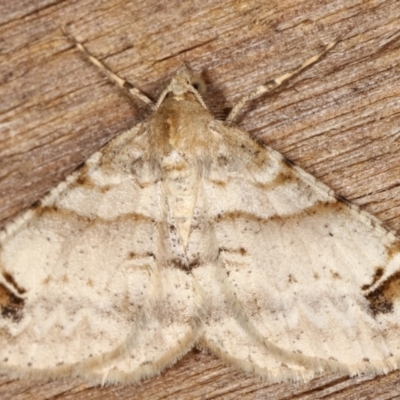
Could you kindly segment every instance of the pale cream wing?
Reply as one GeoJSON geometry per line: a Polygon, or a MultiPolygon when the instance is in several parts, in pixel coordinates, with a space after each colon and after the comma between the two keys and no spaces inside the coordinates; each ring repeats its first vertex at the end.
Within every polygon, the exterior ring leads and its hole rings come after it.
{"type": "Polygon", "coordinates": [[[108,372],[120,360],[130,358],[131,380],[159,372],[167,353],[180,356],[190,341],[191,327],[178,331],[177,326],[185,319],[177,315],[187,308],[188,301],[172,298],[165,287],[175,287],[185,284],[190,293],[188,280],[164,271],[169,255],[167,228],[168,205],[159,175],[146,161],[145,129],[140,125],[116,138],[100,152],[94,154],[83,167],[55,189],[36,207],[6,227],[1,235],[0,266],[0,371],[19,377],[27,376],[41,378],[77,374],[93,381],[106,380],[108,372]],[[134,373],[136,369],[146,364],[155,366],[145,371],[134,373]]]}
{"type": "MultiPolygon", "coordinates": [[[[263,341],[256,337],[244,327],[238,313],[238,301],[232,296],[228,296],[229,288],[226,283],[226,273],[222,263],[221,254],[224,250],[215,233],[213,218],[210,217],[210,207],[204,183],[199,185],[191,226],[191,231],[187,247],[188,269],[195,282],[194,286],[198,294],[197,301],[201,308],[200,316],[201,322],[200,337],[197,343],[197,348],[212,352],[229,364],[238,366],[247,372],[254,373],[265,376],[272,382],[282,380],[282,359],[280,352],[272,354],[266,347],[263,341]]],[[[300,365],[289,361],[285,367],[285,378],[293,380],[300,379],[310,379],[313,375],[300,365]]],[[[222,181],[218,181],[217,185],[222,185],[222,181]]]]}
{"type": "Polygon", "coordinates": [[[197,294],[192,277],[183,271],[166,267],[158,277],[157,291],[150,300],[153,307],[140,321],[132,321],[132,330],[118,354],[114,358],[108,357],[106,362],[88,362],[80,364],[77,369],[77,374],[93,384],[118,383],[133,383],[158,374],[173,364],[193,347],[198,334],[198,309],[196,305],[197,294]]]}
{"type": "MultiPolygon", "coordinates": [[[[236,346],[237,339],[244,331],[259,344],[263,344],[271,358],[282,364],[281,379],[295,376],[304,379],[296,367],[288,374],[287,367],[293,363],[316,374],[322,370],[337,371],[383,373],[395,368],[399,365],[400,349],[399,333],[400,311],[399,306],[400,244],[397,238],[383,227],[376,218],[337,198],[331,190],[301,169],[290,165],[279,153],[252,140],[244,132],[226,128],[216,121],[212,128],[225,137],[227,144],[221,151],[203,184],[215,241],[218,245],[220,256],[215,266],[216,273],[214,303],[221,295],[224,300],[214,324],[206,327],[203,339],[205,344],[236,360],[237,365],[244,368],[250,356],[236,346]],[[227,328],[232,322],[232,314],[240,328],[227,328]],[[228,305],[231,310],[230,314],[224,311],[228,305]],[[229,333],[221,335],[222,329],[229,333]]],[[[269,377],[270,359],[256,360],[255,366],[263,369],[260,373],[269,377]]]]}

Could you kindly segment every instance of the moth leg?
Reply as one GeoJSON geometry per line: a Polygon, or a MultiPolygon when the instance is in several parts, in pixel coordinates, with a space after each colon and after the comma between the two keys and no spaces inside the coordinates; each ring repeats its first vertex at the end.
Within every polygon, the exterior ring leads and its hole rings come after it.
{"type": "Polygon", "coordinates": [[[62,30],[65,36],[72,42],[73,42],[77,49],[83,53],[88,60],[102,71],[109,79],[115,83],[121,88],[128,92],[132,97],[137,98],[147,104],[152,105],[154,104],[153,100],[152,100],[139,90],[130,83],[114,73],[109,69],[99,60],[92,55],[85,47],[85,46],[74,37],[63,27],[62,30]]]}
{"type": "Polygon", "coordinates": [[[246,104],[247,103],[261,96],[266,93],[273,91],[285,82],[305,69],[309,66],[315,63],[337,44],[341,40],[338,39],[328,44],[322,52],[312,57],[307,60],[297,68],[289,72],[267,82],[266,84],[258,86],[254,91],[242,97],[235,105],[232,109],[227,118],[225,122],[232,122],[237,116],[241,111],[246,104]]]}

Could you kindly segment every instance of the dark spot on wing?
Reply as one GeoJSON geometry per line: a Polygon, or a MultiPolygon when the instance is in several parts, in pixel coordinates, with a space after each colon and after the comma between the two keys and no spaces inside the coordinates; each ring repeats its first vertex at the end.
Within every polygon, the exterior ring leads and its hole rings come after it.
{"type": "Polygon", "coordinates": [[[75,181],[76,185],[80,185],[85,186],[89,188],[93,187],[94,186],[92,181],[91,180],[85,173],[81,173],[75,181]]]}
{"type": "Polygon", "coordinates": [[[247,254],[247,253],[246,249],[242,247],[238,248],[231,248],[231,249],[223,247],[220,247],[219,250],[220,252],[233,253],[239,254],[243,256],[247,254]]]}
{"type": "Polygon", "coordinates": [[[189,264],[189,269],[191,270],[196,268],[200,266],[201,264],[200,260],[198,258],[194,258],[196,259],[191,260],[189,264]]]}
{"type": "Polygon", "coordinates": [[[333,279],[341,279],[341,277],[339,273],[335,271],[331,270],[330,271],[331,275],[333,279]]]}
{"type": "Polygon", "coordinates": [[[389,247],[387,247],[388,254],[389,258],[393,258],[396,254],[400,253],[400,241],[397,241],[394,243],[389,247]]]}
{"type": "Polygon", "coordinates": [[[367,290],[371,288],[383,275],[384,273],[384,269],[381,267],[377,267],[373,276],[372,280],[370,284],[366,284],[362,286],[362,290],[367,290]]]}
{"type": "Polygon", "coordinates": [[[380,314],[384,314],[393,312],[394,304],[394,300],[400,300],[400,271],[397,271],[390,276],[374,290],[366,295],[365,296],[369,303],[370,309],[374,316],[380,314]]]}
{"type": "Polygon", "coordinates": [[[183,260],[178,258],[175,258],[170,260],[170,265],[174,268],[187,272],[189,270],[189,266],[188,263],[183,260]]]}
{"type": "Polygon", "coordinates": [[[176,227],[173,225],[171,224],[168,226],[169,230],[169,231],[174,232],[176,231],[176,227]]]}
{"type": "Polygon", "coordinates": [[[128,259],[134,259],[136,257],[136,253],[132,251],[128,253],[128,259]]]}
{"type": "Polygon", "coordinates": [[[201,262],[199,258],[196,257],[189,261],[178,258],[171,259],[170,261],[170,265],[174,268],[176,268],[187,273],[201,265],[201,262]]]}
{"type": "Polygon", "coordinates": [[[226,186],[226,181],[222,180],[220,180],[212,179],[212,182],[216,185],[223,187],[226,186]]]}
{"type": "Polygon", "coordinates": [[[19,297],[13,293],[4,285],[0,283],[0,313],[2,317],[10,319],[14,322],[18,322],[22,317],[22,313],[24,306],[25,300],[19,297]]]}
{"type": "Polygon", "coordinates": [[[224,168],[228,166],[229,165],[229,161],[227,157],[224,155],[219,155],[217,161],[219,166],[224,168]]]}
{"type": "MultiPolygon", "coordinates": [[[[58,210],[57,206],[38,206],[37,208],[36,206],[35,212],[38,217],[42,216],[46,214],[50,215],[51,214],[58,214],[59,212],[59,208],[58,210]]],[[[62,212],[60,212],[60,215],[62,215],[62,212]]]]}
{"type": "Polygon", "coordinates": [[[10,273],[3,271],[2,274],[5,280],[11,285],[12,285],[19,294],[23,294],[27,291],[26,290],[18,285],[14,278],[10,273]]]}
{"type": "Polygon", "coordinates": [[[285,168],[282,172],[278,173],[274,179],[273,182],[274,185],[282,185],[292,183],[299,182],[299,179],[297,175],[293,173],[292,169],[285,168]]]}

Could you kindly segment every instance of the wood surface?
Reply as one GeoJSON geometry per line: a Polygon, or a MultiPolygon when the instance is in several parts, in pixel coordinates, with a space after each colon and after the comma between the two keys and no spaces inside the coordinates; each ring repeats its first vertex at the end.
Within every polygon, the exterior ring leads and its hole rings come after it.
{"type": "MultiPolygon", "coordinates": [[[[32,204],[110,139],[145,118],[151,112],[147,106],[131,100],[85,60],[60,31],[63,25],[116,73],[127,79],[155,99],[175,69],[186,60],[209,84],[205,100],[218,118],[223,118],[239,98],[260,84],[293,68],[322,49],[325,44],[342,36],[342,41],[316,65],[310,68],[273,94],[255,100],[236,123],[249,133],[262,139],[342,195],[377,216],[390,228],[400,234],[400,2],[387,0],[282,0],[218,1],[94,0],[3,0],[0,4],[0,218],[1,226],[32,204]]],[[[24,380],[12,381],[6,377],[0,378],[0,399],[281,399],[400,399],[400,371],[374,378],[328,375],[303,384],[269,384],[223,364],[214,356],[192,351],[160,376],[137,385],[90,388],[77,379],[45,383],[24,380]]]]}

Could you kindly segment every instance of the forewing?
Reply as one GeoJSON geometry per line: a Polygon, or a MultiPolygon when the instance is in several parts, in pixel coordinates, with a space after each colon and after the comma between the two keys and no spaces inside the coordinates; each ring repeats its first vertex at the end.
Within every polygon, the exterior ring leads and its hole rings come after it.
{"type": "MultiPolygon", "coordinates": [[[[398,338],[399,304],[397,285],[400,263],[399,242],[394,235],[381,226],[376,218],[337,198],[331,190],[299,168],[291,166],[280,154],[249,139],[245,133],[216,124],[215,129],[225,136],[227,141],[226,154],[220,154],[219,159],[225,159],[225,170],[214,163],[204,185],[205,196],[208,201],[209,216],[213,223],[215,240],[219,247],[220,257],[215,267],[221,269],[219,288],[241,327],[252,337],[264,344],[270,354],[288,365],[293,362],[315,371],[325,370],[384,373],[398,365],[400,351],[398,338]]],[[[222,350],[233,357],[234,346],[230,349],[226,347],[222,350]]],[[[287,376],[283,369],[281,377],[287,376]]]]}
{"type": "MultiPolygon", "coordinates": [[[[12,373],[16,376],[53,377],[71,374],[85,375],[94,381],[99,373],[103,375],[117,363],[132,356],[133,348],[138,356],[130,365],[131,379],[139,379],[142,375],[134,370],[143,364],[156,363],[151,373],[158,373],[165,353],[178,352],[174,347],[184,336],[189,344],[190,328],[178,335],[176,326],[172,327],[165,322],[174,314],[176,318],[175,324],[182,322],[178,314],[186,307],[185,302],[178,309],[176,299],[165,300],[167,290],[159,290],[167,280],[169,285],[189,284],[176,275],[168,276],[163,269],[168,255],[166,228],[167,203],[157,171],[149,166],[144,152],[148,150],[143,144],[145,134],[143,124],[121,135],[99,152],[94,154],[83,167],[55,189],[33,210],[29,211],[7,227],[1,238],[0,273],[0,370],[12,373]],[[156,339],[165,333],[159,330],[163,325],[166,329],[165,339],[156,339]]],[[[181,352],[187,348],[181,342],[178,347],[181,352]]]]}

